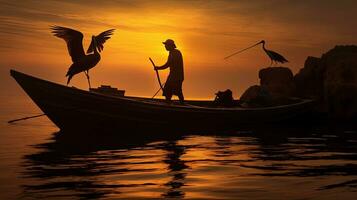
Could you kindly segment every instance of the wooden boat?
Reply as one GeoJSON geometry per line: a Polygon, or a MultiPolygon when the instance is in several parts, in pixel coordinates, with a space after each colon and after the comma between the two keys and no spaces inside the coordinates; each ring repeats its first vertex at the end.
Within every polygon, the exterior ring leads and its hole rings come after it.
{"type": "Polygon", "coordinates": [[[65,131],[72,130],[78,130],[82,132],[92,131],[101,132],[108,131],[113,132],[137,129],[146,130],[165,129],[200,130],[225,129],[234,129],[245,126],[259,126],[263,124],[268,124],[281,123],[287,120],[292,120],[296,117],[310,111],[314,104],[312,100],[304,100],[293,104],[280,106],[259,108],[243,108],[239,107],[227,108],[212,107],[212,101],[187,101],[187,105],[167,104],[162,99],[154,99],[122,96],[112,96],[100,94],[58,84],[44,80],[14,70],[10,70],[10,74],[43,112],[47,115],[49,119],[61,129],[65,131]]]}

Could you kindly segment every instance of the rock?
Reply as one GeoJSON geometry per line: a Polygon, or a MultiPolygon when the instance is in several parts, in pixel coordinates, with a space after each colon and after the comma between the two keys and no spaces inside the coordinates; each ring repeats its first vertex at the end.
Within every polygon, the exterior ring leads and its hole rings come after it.
{"type": "Polygon", "coordinates": [[[263,107],[272,106],[285,105],[289,104],[296,103],[300,100],[299,99],[293,98],[287,96],[279,95],[272,95],[265,87],[257,85],[256,85],[249,87],[242,95],[239,101],[241,106],[246,107],[263,107]]]}
{"type": "Polygon", "coordinates": [[[315,111],[320,112],[328,112],[329,116],[342,120],[352,120],[357,119],[357,46],[349,45],[351,46],[337,46],[321,56],[321,58],[312,57],[308,57],[303,68],[294,76],[289,68],[283,67],[269,67],[259,71],[260,86],[256,85],[247,89],[241,97],[240,101],[244,104],[256,106],[270,106],[291,103],[292,97],[309,98],[316,99],[318,103],[316,107],[315,111]]]}
{"type": "Polygon", "coordinates": [[[328,90],[326,93],[326,98],[328,111],[330,116],[338,119],[343,120],[357,119],[357,87],[354,85],[343,84],[339,85],[337,84],[335,85],[330,85],[328,86],[328,90]]]}
{"type": "Polygon", "coordinates": [[[337,46],[321,56],[321,58],[308,57],[303,68],[294,76],[294,81],[297,88],[296,93],[299,97],[312,97],[321,101],[320,102],[319,106],[325,108],[325,111],[329,113],[330,116],[341,119],[351,119],[357,117],[357,46],[350,45],[348,46],[337,46]]]}
{"type": "Polygon", "coordinates": [[[304,67],[294,76],[294,81],[296,88],[296,96],[304,98],[321,99],[323,98],[323,70],[325,69],[321,69],[321,58],[311,57],[310,56],[306,59],[304,67]]]}
{"type": "Polygon", "coordinates": [[[322,54],[321,61],[321,66],[324,70],[323,88],[324,96],[324,103],[326,104],[327,110],[330,116],[341,119],[349,119],[357,117],[357,46],[337,46],[323,55],[322,54]]]}
{"type": "Polygon", "coordinates": [[[290,69],[285,67],[269,67],[263,69],[259,71],[260,85],[255,85],[248,88],[242,95],[240,99],[240,103],[247,106],[252,107],[256,107],[273,106],[291,103],[290,98],[294,93],[295,85],[293,79],[293,75],[290,69]]]}
{"type": "Polygon", "coordinates": [[[241,95],[240,100],[241,105],[245,106],[254,107],[270,106],[272,103],[272,97],[269,91],[261,86],[255,85],[250,87],[241,95]]]}
{"type": "Polygon", "coordinates": [[[338,62],[330,63],[326,63],[326,69],[324,83],[324,99],[328,109],[329,114],[335,117],[342,119],[348,119],[352,118],[357,117],[357,52],[353,58],[348,56],[338,62]]]}
{"type": "Polygon", "coordinates": [[[291,96],[294,94],[295,88],[295,84],[293,78],[293,74],[289,68],[283,67],[269,67],[263,69],[259,71],[260,85],[270,92],[273,96],[291,96]]]}

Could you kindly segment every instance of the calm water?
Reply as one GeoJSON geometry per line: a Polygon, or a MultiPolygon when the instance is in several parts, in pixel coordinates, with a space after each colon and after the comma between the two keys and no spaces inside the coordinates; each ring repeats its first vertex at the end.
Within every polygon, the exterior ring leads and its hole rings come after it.
{"type": "MultiPolygon", "coordinates": [[[[61,137],[56,127],[44,117],[21,122],[14,125],[7,125],[7,120],[41,112],[26,98],[8,98],[0,103],[0,199],[89,199],[93,198],[108,199],[141,199],[169,198],[204,199],[355,199],[357,195],[357,132],[350,128],[311,128],[252,131],[238,131],[227,134],[220,133],[205,135],[186,134],[178,138],[154,138],[144,141],[124,141],[119,138],[115,140],[102,141],[83,138],[79,141],[65,137],[61,137]]],[[[130,134],[130,131],[124,131],[119,134],[130,134]]]]}

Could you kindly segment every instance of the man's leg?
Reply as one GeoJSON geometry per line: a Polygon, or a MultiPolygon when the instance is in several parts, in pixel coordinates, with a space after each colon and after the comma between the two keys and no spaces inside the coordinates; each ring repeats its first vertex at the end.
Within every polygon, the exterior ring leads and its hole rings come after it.
{"type": "Polygon", "coordinates": [[[170,86],[170,82],[168,81],[167,80],[163,89],[163,96],[165,96],[166,103],[170,104],[172,103],[171,98],[172,98],[172,94],[170,86]]]}
{"type": "Polygon", "coordinates": [[[180,104],[184,104],[184,97],[182,92],[178,95],[180,103],[180,104]]]}
{"type": "Polygon", "coordinates": [[[178,96],[179,98],[180,104],[184,104],[184,96],[182,90],[182,81],[181,81],[178,86],[179,86],[178,92],[178,96]]]}
{"type": "Polygon", "coordinates": [[[172,94],[166,94],[165,99],[166,99],[166,103],[171,104],[172,103],[171,98],[172,98],[172,94]]]}

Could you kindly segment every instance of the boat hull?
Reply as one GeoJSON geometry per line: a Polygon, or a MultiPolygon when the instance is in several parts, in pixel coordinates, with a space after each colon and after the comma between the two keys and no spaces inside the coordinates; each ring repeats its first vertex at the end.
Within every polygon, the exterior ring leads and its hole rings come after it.
{"type": "Polygon", "coordinates": [[[98,94],[54,83],[11,70],[11,74],[23,89],[35,103],[48,117],[57,126],[63,131],[102,132],[114,132],[126,129],[132,130],[137,129],[145,130],[148,129],[171,129],[194,130],[233,129],[245,126],[259,126],[263,124],[277,124],[291,120],[311,110],[314,101],[308,100],[289,105],[263,108],[222,108],[191,106],[189,101],[187,101],[188,105],[169,105],[164,103],[158,99],[153,100],[144,98],[126,97],[115,97],[98,94]]]}

